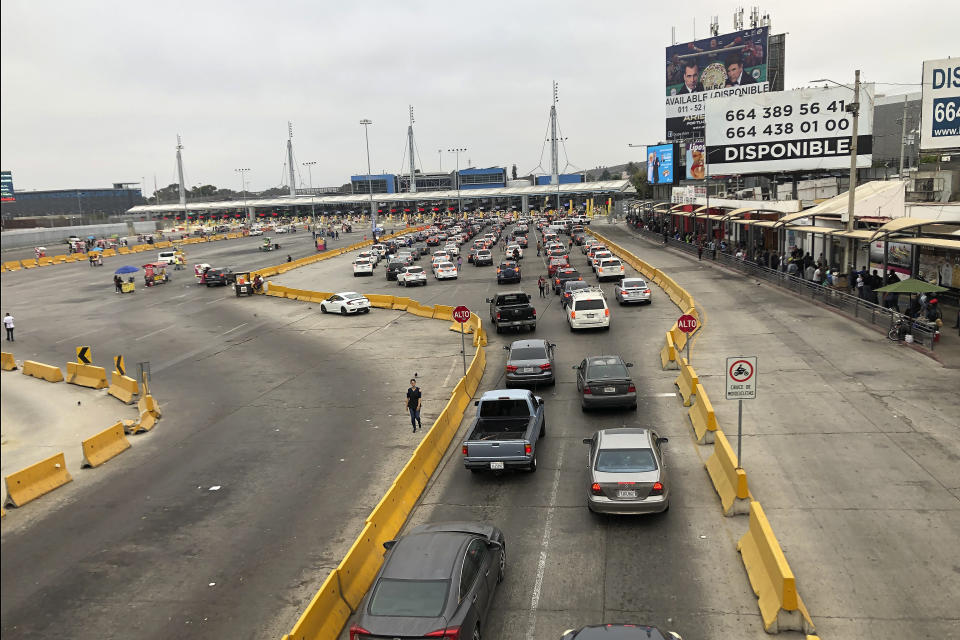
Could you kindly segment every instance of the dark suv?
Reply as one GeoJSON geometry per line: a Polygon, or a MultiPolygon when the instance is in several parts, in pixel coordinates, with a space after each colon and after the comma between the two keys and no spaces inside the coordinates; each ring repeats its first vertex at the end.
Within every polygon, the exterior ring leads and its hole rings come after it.
{"type": "Polygon", "coordinates": [[[521,273],[519,263],[513,260],[505,260],[497,267],[497,280],[498,284],[509,283],[517,283],[521,282],[521,273]]]}

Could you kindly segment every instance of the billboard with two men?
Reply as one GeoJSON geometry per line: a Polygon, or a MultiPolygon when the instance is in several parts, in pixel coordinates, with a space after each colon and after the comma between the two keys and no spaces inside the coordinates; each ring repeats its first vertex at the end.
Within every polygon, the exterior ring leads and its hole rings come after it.
{"type": "Polygon", "coordinates": [[[757,94],[769,91],[768,70],[768,25],[666,47],[666,141],[704,140],[704,117],[707,101],[717,98],[757,94]]]}

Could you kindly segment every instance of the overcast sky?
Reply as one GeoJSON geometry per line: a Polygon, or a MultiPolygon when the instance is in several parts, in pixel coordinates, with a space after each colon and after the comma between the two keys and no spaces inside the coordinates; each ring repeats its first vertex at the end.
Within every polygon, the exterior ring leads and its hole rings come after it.
{"type": "MultiPolygon", "coordinates": [[[[182,134],[186,185],[205,183],[239,189],[238,168],[249,168],[248,188],[258,190],[282,184],[288,119],[293,122],[295,163],[314,161],[313,186],[337,186],[367,169],[361,118],[369,118],[373,172],[401,171],[409,104],[414,106],[419,168],[426,171],[443,170],[455,167],[451,147],[467,147],[460,165],[517,167],[522,174],[540,165],[553,79],[559,82],[559,118],[572,170],[642,159],[627,143],[655,143],[664,137],[664,51],[675,25],[679,43],[706,35],[710,16],[719,14],[721,32],[731,31],[734,3],[649,1],[319,2],[96,2],[3,0],[1,25],[2,91],[0,98],[0,158],[18,190],[108,186],[114,182],[146,182],[151,193],[154,175],[161,186],[174,182],[176,134],[182,134]]],[[[923,60],[960,55],[960,1],[792,1],[761,4],[772,17],[772,33],[787,32],[785,88],[795,88],[821,76],[850,83],[857,65],[865,82],[918,84],[923,60]]],[[[877,93],[917,91],[919,87],[878,84],[877,93]]]]}

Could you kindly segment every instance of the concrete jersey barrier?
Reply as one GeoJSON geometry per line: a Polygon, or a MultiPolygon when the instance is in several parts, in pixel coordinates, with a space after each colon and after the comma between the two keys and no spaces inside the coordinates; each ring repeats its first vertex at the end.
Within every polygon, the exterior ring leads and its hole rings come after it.
{"type": "Polygon", "coordinates": [[[61,452],[19,471],[5,477],[5,483],[7,494],[6,506],[20,507],[29,502],[71,481],[72,478],[66,468],[64,453],[61,452]]]}
{"type": "Polygon", "coordinates": [[[22,374],[45,380],[49,382],[60,382],[64,380],[63,373],[60,368],[29,360],[25,360],[22,365],[22,374]]]}
{"type": "Polygon", "coordinates": [[[118,422],[110,427],[88,439],[82,441],[83,462],[81,467],[97,467],[131,447],[125,435],[123,422],[118,422]]]}
{"type": "Polygon", "coordinates": [[[743,469],[738,467],[738,460],[723,431],[716,431],[713,454],[706,461],[705,466],[717,492],[721,500],[724,515],[729,516],[749,513],[749,505],[752,498],[749,492],[746,473],[743,469]]]}
{"type": "Polygon", "coordinates": [[[86,365],[73,362],[67,362],[67,375],[66,380],[68,383],[95,389],[107,388],[109,384],[106,377],[106,372],[104,368],[92,365],[86,365]]]}

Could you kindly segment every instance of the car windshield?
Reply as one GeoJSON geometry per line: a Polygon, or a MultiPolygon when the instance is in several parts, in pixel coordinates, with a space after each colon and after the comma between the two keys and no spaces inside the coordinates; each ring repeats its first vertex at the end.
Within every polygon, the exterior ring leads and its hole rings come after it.
{"type": "Polygon", "coordinates": [[[482,250],[477,252],[477,255],[480,256],[487,257],[491,255],[491,252],[488,250],[482,250]]]}
{"type": "Polygon", "coordinates": [[[544,347],[537,347],[523,347],[513,348],[510,353],[510,360],[543,360],[548,359],[544,347]]]}
{"type": "Polygon", "coordinates": [[[422,617],[437,617],[442,614],[449,589],[449,580],[400,580],[384,578],[380,580],[370,600],[369,611],[370,615],[422,617]]]}
{"type": "Polygon", "coordinates": [[[637,449],[611,449],[607,450],[601,449],[598,453],[594,469],[599,472],[616,473],[638,473],[656,471],[657,467],[656,460],[651,449],[645,448],[637,449]]]}
{"type": "Polygon", "coordinates": [[[526,400],[522,399],[500,399],[481,402],[478,413],[480,417],[527,417],[531,416],[529,407],[526,400]]]}
{"type": "Polygon", "coordinates": [[[343,298],[348,300],[359,299],[363,298],[362,294],[357,293],[353,292],[355,293],[347,293],[341,294],[343,298]]]}
{"type": "Polygon", "coordinates": [[[502,306],[511,305],[519,305],[529,303],[529,297],[524,293],[513,294],[503,295],[498,298],[497,303],[502,306]]]}
{"type": "Polygon", "coordinates": [[[617,358],[604,359],[589,361],[588,366],[587,378],[591,380],[602,379],[621,379],[629,377],[625,365],[617,358]]]}
{"type": "Polygon", "coordinates": [[[360,265],[364,265],[369,264],[369,261],[365,259],[359,259],[355,261],[355,264],[360,265]]]}
{"type": "Polygon", "coordinates": [[[601,264],[601,268],[615,268],[621,266],[620,260],[604,260],[601,264]]]}
{"type": "Polygon", "coordinates": [[[406,273],[411,274],[420,273],[423,271],[422,267],[412,267],[407,269],[406,273]]]}
{"type": "Polygon", "coordinates": [[[625,289],[642,288],[646,288],[646,282],[640,279],[624,279],[621,284],[621,287],[625,289]]]}
{"type": "Polygon", "coordinates": [[[605,307],[603,300],[594,298],[594,299],[577,300],[575,304],[575,310],[579,311],[584,310],[597,310],[602,309],[605,307]]]}
{"type": "Polygon", "coordinates": [[[454,265],[450,262],[442,262],[439,264],[439,268],[444,269],[450,269],[454,267],[454,265]]]}
{"type": "Polygon", "coordinates": [[[585,289],[590,286],[588,283],[580,281],[566,283],[565,288],[566,291],[569,292],[575,291],[581,289],[585,289]]]}

